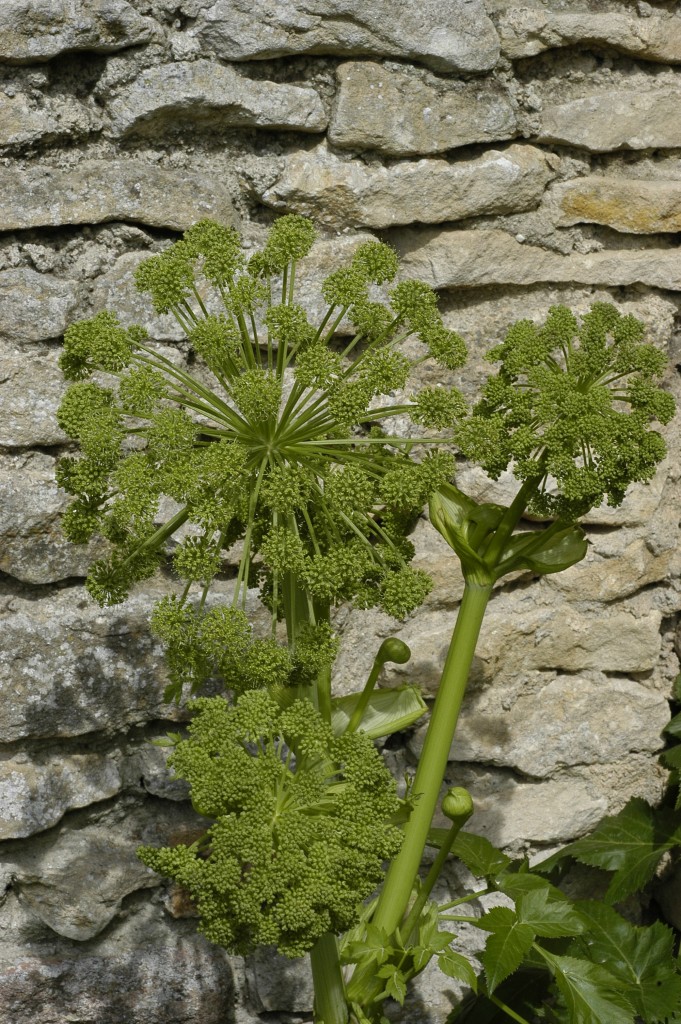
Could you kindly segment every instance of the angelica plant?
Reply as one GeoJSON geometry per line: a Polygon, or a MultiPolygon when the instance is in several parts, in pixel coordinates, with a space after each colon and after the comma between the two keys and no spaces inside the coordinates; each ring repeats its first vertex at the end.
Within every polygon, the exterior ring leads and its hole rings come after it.
{"type": "MultiPolygon", "coordinates": [[[[410,386],[411,371],[427,358],[453,371],[466,360],[464,341],[443,325],[434,291],[418,281],[399,280],[396,252],[377,241],[360,244],[349,263],[322,282],[327,311],[316,324],[295,301],[295,285],[316,236],[309,220],[288,215],[275,222],[264,248],[246,260],[236,231],[202,220],[164,251],[141,262],[135,281],[159,313],[170,313],[185,332],[201,372],[179,366],[153,346],[141,327],[124,328],[108,310],[68,328],[60,364],[70,384],[58,412],[59,425],[80,445],[80,454],[59,460],[57,482],[75,498],[62,520],[67,537],[81,544],[99,531],[112,550],[90,568],[85,587],[101,606],[119,603],[166,562],[168,541],[184,526],[192,531],[172,551],[172,568],[184,588],[155,604],[150,629],[165,644],[169,671],[168,701],[197,693],[208,680],[223,687],[223,695],[195,700],[188,738],[170,735],[172,769],[190,783],[194,808],[211,822],[193,845],[139,851],[144,862],[191,892],[206,937],[237,954],[271,943],[287,956],[311,955],[317,1024],[376,1024],[388,997],[404,1000],[408,984],[435,955],[442,970],[475,986],[475,972],[438,924],[448,916],[429,898],[448,855],[468,856],[473,839],[461,829],[473,809],[468,793],[455,788],[441,804],[452,827],[441,835],[431,825],[480,628],[494,581],[519,569],[538,575],[562,570],[583,558],[588,545],[576,520],[601,500],[619,504],[630,482],[649,480],[666,449],[651,423],[669,421],[674,402],[658,385],[665,358],[643,340],[643,325],[599,303],[580,322],[565,308],[553,306],[543,326],[521,320],[490,355],[501,364],[471,410],[457,389],[410,386]],[[425,572],[413,568],[409,530],[427,503],[431,520],[461,559],[466,584],[418,769],[403,798],[371,741],[412,725],[426,710],[417,686],[375,690],[382,665],[409,661],[410,649],[395,637],[383,641],[363,691],[340,698],[332,693],[332,667],[340,644],[331,627],[331,609],[346,601],[402,618],[418,609],[433,584],[425,572]],[[494,478],[510,467],[520,486],[510,507],[477,503],[454,487],[455,447],[494,478]],[[207,600],[235,542],[242,545],[231,602],[207,600]],[[255,637],[245,611],[247,590],[255,586],[272,619],[268,637],[255,637]],[[382,426],[398,415],[412,420],[413,437],[390,436],[382,426]],[[430,840],[439,850],[425,879],[418,878],[423,849],[430,840]],[[527,509],[551,524],[525,533],[516,529],[527,509]],[[422,354],[409,361],[400,349],[408,337],[422,345],[422,354]],[[381,399],[411,387],[407,400],[392,404],[381,399]],[[354,331],[341,346],[336,333],[343,321],[354,331]],[[163,497],[172,499],[177,511],[161,517],[163,497]],[[375,286],[389,286],[387,302],[376,300],[375,286]]],[[[519,905],[517,919],[483,923],[491,933],[486,967],[490,997],[503,973],[494,963],[506,929],[561,927],[580,935],[578,919],[545,906],[559,897],[548,895],[519,905]]],[[[504,873],[505,892],[519,896],[501,854],[483,857],[486,876],[504,873]]],[[[548,957],[549,971],[564,970],[548,957]]]]}

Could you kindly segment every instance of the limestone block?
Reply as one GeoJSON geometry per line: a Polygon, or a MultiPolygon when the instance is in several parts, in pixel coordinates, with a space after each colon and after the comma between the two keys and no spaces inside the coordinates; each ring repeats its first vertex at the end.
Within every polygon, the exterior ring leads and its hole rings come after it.
{"type": "Polygon", "coordinates": [[[96,116],[86,105],[75,99],[67,96],[57,99],[47,96],[41,97],[40,105],[35,105],[23,92],[10,97],[0,91],[0,146],[7,147],[30,145],[40,142],[49,143],[63,139],[82,138],[99,126],[96,116]]]}
{"type": "Polygon", "coordinates": [[[35,227],[98,223],[114,220],[128,220],[183,231],[204,216],[233,226],[237,220],[225,179],[166,167],[139,159],[89,159],[67,169],[43,164],[29,164],[24,168],[0,167],[0,230],[21,230],[35,227]]]}
{"type": "Polygon", "coordinates": [[[249,989],[253,994],[252,1003],[253,1009],[262,1012],[278,1011],[304,1013],[312,1013],[314,998],[312,975],[309,958],[297,959],[290,959],[277,953],[273,947],[260,947],[253,955],[246,958],[245,971],[249,989]]]}
{"type": "MultiPolygon", "coordinates": [[[[187,714],[175,704],[163,704],[162,695],[167,679],[162,645],[151,636],[148,624],[154,602],[166,594],[178,592],[178,588],[159,577],[145,582],[124,604],[101,609],[80,586],[56,590],[37,601],[33,594],[0,596],[0,618],[4,643],[0,658],[0,732],[6,743],[27,736],[44,737],[75,736],[101,730],[111,732],[156,719],[183,720],[187,714]]],[[[260,636],[266,635],[271,625],[270,615],[258,601],[258,590],[249,590],[246,612],[260,636]]],[[[233,581],[215,582],[205,607],[232,600],[233,581]]]]}
{"type": "MultiPolygon", "coordinates": [[[[509,696],[500,688],[477,690],[466,697],[449,760],[476,762],[513,769],[527,776],[546,778],[567,767],[615,762],[629,752],[653,754],[663,746],[662,731],[669,719],[669,707],[664,695],[632,680],[617,678],[559,675],[538,688],[533,686],[509,696]]],[[[422,725],[409,746],[415,754],[420,754],[426,726],[422,725]]]]}
{"type": "Polygon", "coordinates": [[[566,13],[512,6],[499,20],[498,27],[503,53],[511,59],[533,56],[551,48],[570,46],[605,46],[640,59],[672,64],[681,62],[681,23],[678,18],[658,17],[636,18],[623,13],[592,13],[584,11],[577,13],[566,13]]]}
{"type": "Polygon", "coordinates": [[[578,223],[594,223],[603,224],[622,232],[643,234],[681,231],[681,181],[649,181],[634,179],[623,179],[606,176],[589,176],[573,180],[557,187],[554,193],[562,211],[561,223],[568,225],[578,223]]]}
{"type": "Polygon", "coordinates": [[[6,347],[0,347],[0,399],[3,414],[0,420],[0,445],[14,447],[61,444],[68,440],[56,421],[56,411],[63,395],[66,385],[57,363],[59,351],[52,349],[28,355],[24,352],[6,347]]]}
{"type": "Polygon", "coordinates": [[[136,890],[157,887],[162,879],[138,860],[136,850],[139,845],[170,845],[190,841],[205,831],[206,822],[189,807],[166,803],[137,806],[128,800],[116,805],[99,819],[76,829],[62,828],[36,838],[29,844],[16,845],[9,853],[7,862],[24,903],[52,931],[66,938],[84,942],[97,935],[119,914],[123,900],[136,890]]]}
{"type": "Polygon", "coordinates": [[[108,111],[111,118],[110,132],[114,137],[152,133],[187,122],[209,129],[228,127],[247,127],[317,132],[325,130],[328,120],[318,94],[314,89],[249,79],[234,69],[213,61],[199,60],[194,62],[180,62],[147,69],[109,104],[108,111]]]}
{"type": "Polygon", "coordinates": [[[127,0],[3,0],[0,10],[0,60],[12,63],[29,63],[49,60],[62,53],[81,50],[100,52],[111,52],[150,41],[159,31],[151,18],[141,17],[127,0]]]}
{"type": "Polygon", "coordinates": [[[134,282],[134,272],[142,261],[155,253],[135,251],[124,254],[114,261],[94,280],[91,295],[92,311],[99,311],[103,309],[114,311],[123,325],[128,327],[134,324],[144,327],[154,340],[175,342],[186,339],[186,335],[172,314],[158,314],[154,312],[150,296],[146,293],[139,293],[134,282]]]}
{"type": "Polygon", "coordinates": [[[585,598],[605,602],[614,601],[631,595],[651,584],[660,583],[677,574],[679,567],[679,557],[675,547],[667,547],[657,555],[643,538],[639,538],[630,542],[613,556],[610,552],[604,557],[595,552],[593,543],[586,558],[581,562],[565,571],[542,579],[542,587],[548,591],[557,591],[574,601],[585,598]]]}
{"type": "Polygon", "coordinates": [[[338,87],[328,133],[329,141],[335,146],[358,150],[368,149],[394,156],[438,153],[455,147],[475,143],[491,143],[513,137],[516,133],[516,116],[509,94],[502,85],[493,80],[463,82],[441,78],[428,74],[417,77],[404,71],[390,70],[377,63],[367,61],[342,63],[337,70],[338,87]]]}
{"type": "Polygon", "coordinates": [[[114,796],[121,788],[119,757],[90,753],[48,757],[40,754],[34,761],[21,756],[0,762],[0,840],[24,837],[49,828],[58,822],[66,812],[114,796]]]}
{"type": "Polygon", "coordinates": [[[283,5],[274,0],[214,0],[201,11],[191,34],[197,36],[202,46],[229,60],[246,60],[306,53],[360,56],[392,56],[419,62],[441,71],[485,71],[495,66],[499,52],[498,38],[492,22],[486,15],[482,0],[452,0],[444,7],[433,0],[423,0],[417,5],[402,1],[397,5],[381,0],[367,4],[361,0],[293,0],[283,5]]]}
{"type": "MultiPolygon", "coordinates": [[[[456,763],[450,765],[446,775],[449,785],[464,785],[473,797],[475,812],[466,827],[468,831],[485,836],[495,845],[505,848],[517,848],[525,844],[552,844],[565,843],[593,829],[609,810],[607,797],[579,776],[563,774],[556,778],[539,781],[521,781],[503,771],[456,763]]],[[[438,820],[434,824],[446,824],[446,819],[438,820]]]]}
{"type": "Polygon", "coordinates": [[[70,321],[79,299],[79,289],[76,282],[48,274],[42,274],[26,266],[0,271],[0,337],[8,338],[14,342],[47,340],[61,335],[70,321]]]}
{"type": "MultiPolygon", "coordinates": [[[[81,947],[66,939],[48,942],[19,943],[6,947],[0,962],[0,989],[3,993],[2,1024],[52,1024],[56,1021],[74,1020],[139,1024],[224,1024],[226,1007],[232,1007],[235,1001],[232,964],[227,954],[196,933],[194,921],[182,928],[164,918],[162,907],[148,904],[121,922],[114,922],[107,932],[81,947]]],[[[237,1018],[245,1024],[252,1024],[252,1017],[237,1018]]]]}
{"type": "Polygon", "coordinates": [[[24,582],[44,584],[75,576],[84,576],[93,560],[103,556],[108,547],[106,540],[94,538],[85,545],[75,545],[65,539],[59,525],[59,517],[72,501],[71,497],[57,488],[55,477],[55,458],[40,452],[21,452],[0,456],[0,505],[4,512],[0,524],[0,570],[24,582]]]}
{"type": "Polygon", "coordinates": [[[323,143],[311,151],[294,154],[285,161],[283,172],[273,184],[261,193],[262,201],[273,207],[310,215],[326,224],[357,225],[380,228],[415,222],[439,223],[469,216],[529,209],[538,205],[547,184],[554,175],[550,157],[532,146],[513,145],[503,151],[489,150],[482,157],[454,162],[438,159],[399,162],[389,166],[373,166],[338,157],[323,143]]]}
{"type": "Polygon", "coordinates": [[[653,91],[638,91],[622,89],[606,89],[580,99],[576,99],[565,103],[545,106],[541,114],[541,129],[537,137],[538,141],[568,144],[594,152],[606,152],[625,148],[635,150],[662,148],[676,148],[681,146],[681,123],[677,115],[681,102],[681,89],[661,88],[653,91]]]}
{"type": "MultiPolygon", "coordinates": [[[[533,671],[579,672],[591,669],[617,673],[635,673],[652,671],[659,657],[661,612],[651,609],[637,615],[623,605],[616,610],[580,611],[565,603],[542,604],[543,594],[535,584],[529,588],[507,592],[502,589],[494,593],[485,617],[471,671],[471,681],[477,685],[494,681],[520,679],[533,671]]],[[[395,673],[394,679],[418,682],[425,692],[434,694],[437,690],[456,619],[456,613],[426,608],[394,630],[394,634],[408,644],[412,652],[411,661],[395,673]]]]}
{"type": "Polygon", "coordinates": [[[674,291],[681,291],[681,266],[675,250],[661,247],[640,249],[606,250],[584,254],[560,255],[537,246],[520,242],[505,232],[495,229],[468,230],[444,229],[407,229],[395,234],[393,241],[402,258],[400,274],[403,278],[416,277],[436,289],[483,286],[496,284],[527,285],[543,282],[568,283],[621,287],[632,284],[642,284],[674,291]]]}

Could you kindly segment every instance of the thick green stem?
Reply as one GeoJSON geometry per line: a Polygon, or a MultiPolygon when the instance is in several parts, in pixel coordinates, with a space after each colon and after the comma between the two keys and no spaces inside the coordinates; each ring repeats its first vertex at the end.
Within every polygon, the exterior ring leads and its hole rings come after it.
{"type": "MultiPolygon", "coordinates": [[[[405,829],[405,837],[401,850],[389,868],[372,923],[391,934],[400,925],[409,902],[436,806],[483,618],[492,589],[492,584],[483,585],[469,582],[466,586],[448,652],[443,673],[412,790],[415,806],[405,829]]],[[[361,1004],[374,987],[373,978],[360,970],[355,972],[348,986],[349,997],[361,1004]]]]}
{"type": "Polygon", "coordinates": [[[341,972],[337,939],[333,933],[326,933],[319,938],[310,952],[310,956],[315,996],[314,1000],[315,1024],[347,1024],[349,1017],[348,1007],[341,972]]]}

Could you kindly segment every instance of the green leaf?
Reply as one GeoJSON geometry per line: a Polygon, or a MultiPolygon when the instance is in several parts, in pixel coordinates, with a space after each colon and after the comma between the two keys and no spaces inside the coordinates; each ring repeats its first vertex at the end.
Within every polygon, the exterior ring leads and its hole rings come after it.
{"type": "Polygon", "coordinates": [[[520,871],[508,870],[496,876],[495,887],[511,897],[515,902],[527,893],[542,890],[547,893],[547,899],[568,904],[570,899],[560,890],[543,878],[528,871],[520,871]]]}
{"type": "Polygon", "coordinates": [[[666,1021],[670,1014],[681,1008],[681,976],[674,954],[674,932],[659,921],[647,927],[635,927],[609,907],[595,901],[583,901],[575,906],[587,926],[587,931],[573,943],[572,947],[581,956],[596,964],[607,965],[608,970],[622,982],[622,989],[630,1000],[638,1014],[649,1024],[666,1021]]]}
{"type": "Polygon", "coordinates": [[[655,811],[641,798],[633,798],[619,814],[605,818],[591,834],[571,844],[552,857],[536,866],[535,870],[550,871],[564,856],[570,856],[585,864],[615,872],[604,898],[609,903],[621,900],[644,886],[653,876],[659,860],[665,851],[681,844],[681,824],[674,812],[665,808],[655,811]]]}
{"type": "Polygon", "coordinates": [[[675,769],[681,768],[681,743],[667,750],[662,753],[662,758],[665,764],[669,767],[675,769]]]}
{"type": "Polygon", "coordinates": [[[571,1024],[634,1024],[634,1008],[621,990],[621,985],[616,978],[602,967],[587,961],[565,956],[557,956],[542,949],[542,954],[554,976],[558,987],[566,1003],[571,1024]]]}
{"type": "Polygon", "coordinates": [[[520,922],[515,912],[506,907],[494,907],[478,920],[478,927],[492,932],[487,941],[485,949],[481,956],[486,976],[488,988],[490,995],[498,984],[519,967],[531,947],[535,937],[533,929],[528,925],[520,922]]]}
{"type": "Polygon", "coordinates": [[[367,924],[364,939],[350,942],[344,952],[344,958],[351,963],[369,959],[380,965],[385,963],[391,955],[395,954],[397,951],[392,945],[387,931],[372,924],[367,924]]]}
{"type": "Polygon", "coordinates": [[[566,901],[551,900],[549,889],[535,889],[522,896],[517,903],[517,912],[519,920],[532,928],[536,935],[545,938],[556,938],[580,934],[585,928],[582,918],[566,901]]]}
{"type": "MultiPolygon", "coordinates": [[[[427,708],[418,688],[412,684],[393,689],[376,690],[372,693],[360,724],[359,728],[372,739],[383,737],[407,728],[416,722],[425,712],[427,708]]],[[[356,693],[332,699],[332,726],[335,736],[341,735],[346,729],[361,694],[356,693]]]]}
{"type": "MultiPolygon", "coordinates": [[[[452,854],[461,860],[475,876],[487,878],[494,878],[511,863],[511,859],[502,852],[494,847],[486,838],[469,832],[460,831],[456,837],[451,850],[452,854]]],[[[448,834],[448,830],[443,829],[430,831],[448,834]]],[[[436,842],[430,845],[442,845],[436,842]]]]}
{"type": "Polygon", "coordinates": [[[522,569],[527,569],[540,574],[549,574],[558,572],[570,567],[583,559],[587,553],[588,545],[584,532],[579,526],[572,525],[543,541],[541,533],[533,532],[512,537],[506,546],[498,570],[498,576],[522,569]]]}
{"type": "Polygon", "coordinates": [[[406,995],[406,981],[399,968],[392,964],[386,964],[376,972],[378,977],[387,979],[385,989],[385,994],[393,998],[402,1006],[406,995]]]}
{"type": "Polygon", "coordinates": [[[458,556],[465,575],[481,573],[485,578],[489,577],[489,568],[478,553],[477,546],[497,525],[507,510],[505,507],[486,503],[480,505],[449,483],[443,483],[431,496],[429,503],[429,514],[431,522],[458,556]]]}
{"type": "Polygon", "coordinates": [[[440,954],[438,958],[438,965],[441,971],[449,977],[462,981],[474,991],[477,991],[477,976],[469,960],[464,956],[450,950],[440,954]]]}
{"type": "Polygon", "coordinates": [[[681,737],[681,713],[672,718],[664,730],[666,732],[673,736],[681,737]]]}

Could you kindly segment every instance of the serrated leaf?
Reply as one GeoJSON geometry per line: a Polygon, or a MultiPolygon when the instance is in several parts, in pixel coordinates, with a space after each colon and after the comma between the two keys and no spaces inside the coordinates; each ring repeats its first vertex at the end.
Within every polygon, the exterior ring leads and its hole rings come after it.
{"type": "Polygon", "coordinates": [[[607,965],[608,970],[620,980],[623,988],[638,1014],[649,1024],[666,1021],[670,1014],[681,1009],[681,976],[674,954],[674,932],[660,921],[645,927],[635,927],[609,907],[595,901],[584,901],[576,905],[579,913],[588,926],[587,931],[573,943],[573,947],[583,957],[595,963],[607,965]]]}
{"type": "Polygon", "coordinates": [[[485,969],[488,990],[490,995],[498,984],[511,974],[519,967],[534,941],[535,933],[529,925],[521,923],[514,911],[504,907],[494,907],[478,920],[478,926],[492,933],[487,940],[485,950],[481,955],[481,960],[485,969]]]}
{"type": "Polygon", "coordinates": [[[419,973],[426,967],[433,955],[433,951],[428,947],[418,945],[409,948],[409,953],[412,958],[415,972],[419,973]]]}
{"type": "Polygon", "coordinates": [[[537,935],[543,938],[555,938],[578,935],[583,931],[585,926],[583,920],[578,913],[568,902],[551,900],[549,889],[543,888],[528,892],[519,899],[516,908],[517,915],[521,922],[530,926],[537,935]]]}
{"type": "Polygon", "coordinates": [[[498,875],[495,882],[495,887],[516,901],[526,893],[541,890],[547,892],[547,897],[553,901],[565,902],[570,903],[569,898],[560,890],[554,886],[546,879],[527,871],[516,872],[511,870],[498,875]]]}
{"type": "Polygon", "coordinates": [[[585,960],[564,956],[557,956],[542,950],[543,955],[553,974],[567,1007],[571,1024],[634,1024],[634,1008],[620,989],[620,982],[602,967],[585,960]]]}
{"type": "Polygon", "coordinates": [[[487,838],[460,830],[452,846],[452,854],[460,859],[473,874],[479,877],[494,878],[511,863],[511,859],[492,845],[487,838]]]}
{"type": "Polygon", "coordinates": [[[465,956],[450,950],[438,956],[438,965],[441,971],[449,977],[462,981],[470,987],[473,991],[477,991],[477,976],[469,960],[465,956]]]}
{"type": "Polygon", "coordinates": [[[385,994],[393,998],[402,1006],[406,995],[406,982],[399,968],[392,964],[386,964],[376,972],[378,977],[386,979],[385,994]]]}
{"type": "Polygon", "coordinates": [[[666,766],[675,769],[681,769],[681,744],[680,744],[664,751],[661,756],[666,766]]]}
{"type": "Polygon", "coordinates": [[[348,943],[343,955],[349,962],[357,962],[361,959],[372,959],[378,964],[382,964],[397,951],[392,945],[387,931],[372,924],[368,924],[363,939],[348,943]]]}
{"type": "Polygon", "coordinates": [[[668,733],[673,736],[681,737],[681,714],[678,714],[673,717],[663,731],[668,733]]]}
{"type": "MultiPolygon", "coordinates": [[[[415,723],[425,712],[427,708],[418,688],[412,684],[393,689],[375,690],[371,695],[359,727],[364,732],[372,739],[383,737],[407,728],[415,723]]],[[[356,693],[332,699],[332,727],[334,734],[338,736],[344,733],[361,694],[356,693]]]]}
{"type": "Polygon", "coordinates": [[[633,797],[619,814],[605,818],[590,835],[576,841],[537,867],[546,872],[567,854],[585,864],[615,872],[604,898],[609,903],[621,900],[644,886],[653,876],[663,852],[681,843],[681,824],[672,819],[673,813],[664,808],[656,812],[642,799],[633,797]]]}

